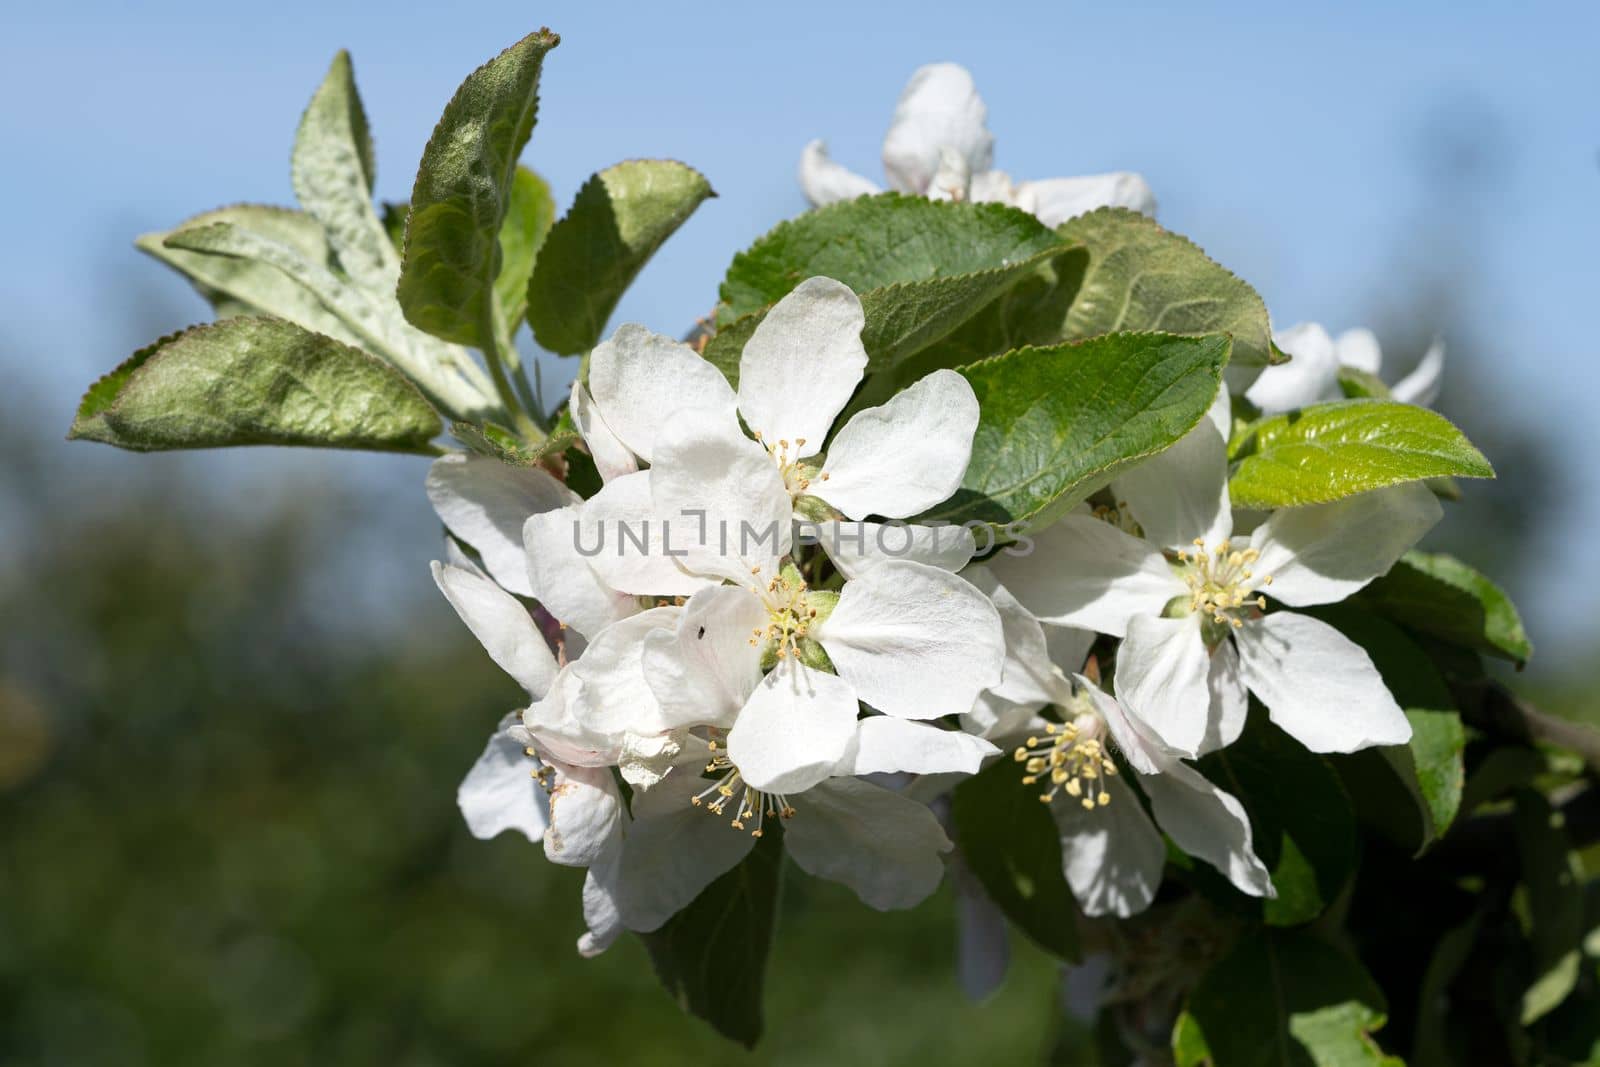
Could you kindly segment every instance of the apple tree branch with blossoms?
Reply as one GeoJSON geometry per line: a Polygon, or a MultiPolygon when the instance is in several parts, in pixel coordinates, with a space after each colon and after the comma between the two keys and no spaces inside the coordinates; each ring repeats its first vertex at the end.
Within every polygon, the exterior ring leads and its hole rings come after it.
{"type": "Polygon", "coordinates": [[[592,957],[626,933],[642,937],[666,991],[731,1039],[753,1045],[762,1033],[762,987],[786,866],[845,885],[874,910],[914,908],[949,878],[960,905],[958,980],[980,1000],[1004,979],[1012,930],[1062,960],[1071,1009],[1093,1026],[1098,1062],[1209,1064],[1465,1063],[1491,1039],[1518,1063],[1545,1062],[1597,1004],[1594,896],[1576,851],[1598,837],[1596,738],[1535,710],[1486,671],[1487,659],[1523,664],[1532,650],[1512,602],[1465,561],[1416,550],[1468,478],[1493,478],[1492,465],[1432,404],[1445,369],[1442,344],[1392,384],[1372,333],[1304,324],[1275,330],[1256,291],[1157,220],[1153,191],[1137,173],[1017,181],[995,167],[985,107],[965,69],[946,62],[915,71],[895,109],[882,154],[889,192],[806,144],[799,179],[813,209],[755,239],[727,268],[713,314],[680,341],[638,324],[609,325],[620,298],[654,253],[714,193],[706,177],[674,160],[630,160],[594,173],[564,214],[521,156],[534,130],[542,68],[560,38],[541,29],[472,72],[443,110],[406,205],[373,204],[374,148],[347,54],[338,55],[302,118],[291,159],[297,207],[226,206],[139,239],[139,248],[186,276],[214,306],[217,320],[150,343],[88,389],[70,435],[137,451],[270,445],[398,451],[432,457],[425,490],[447,533],[433,580],[486,652],[528,695],[497,724],[456,798],[475,837],[515,832],[585,875],[577,952],[592,957]],[[525,323],[543,351],[582,360],[569,394],[552,403],[514,343],[525,323]],[[1385,916],[1415,910],[1436,924],[1408,942],[1385,916]],[[1492,983],[1468,965],[1490,940],[1503,960],[1492,983]]]}

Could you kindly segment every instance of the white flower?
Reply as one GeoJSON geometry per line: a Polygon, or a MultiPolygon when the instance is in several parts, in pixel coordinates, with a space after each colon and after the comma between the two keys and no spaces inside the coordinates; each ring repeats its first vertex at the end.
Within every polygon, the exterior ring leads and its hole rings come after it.
{"type": "MultiPolygon", "coordinates": [[[[1042,628],[1007,589],[982,576],[974,578],[989,589],[1014,640],[1007,659],[1009,696],[978,710],[968,724],[981,726],[990,737],[1018,741],[1013,758],[1025,765],[1024,784],[1038,787],[1060,830],[1064,876],[1086,914],[1128,916],[1146,908],[1154,898],[1166,859],[1162,830],[1185,851],[1213,865],[1248,896],[1275,896],[1268,872],[1253,851],[1251,826],[1236,797],[1214,786],[1161,741],[1134,714],[1079,673],[1069,676],[1049,658],[1050,642],[1042,628]],[[1120,753],[1151,805],[1152,821],[1121,776],[1112,753],[1120,753]],[[1060,721],[1045,721],[1036,712],[1053,707],[1060,721]]],[[[1083,643],[1069,644],[1069,668],[1082,659],[1083,643]]]]}
{"type": "MultiPolygon", "coordinates": [[[[900,98],[882,151],[890,189],[932,198],[1004,203],[1032,213],[1051,228],[1071,218],[1103,206],[1125,207],[1153,216],[1157,207],[1149,186],[1139,174],[1125,172],[1014,183],[1005,172],[992,169],[993,137],[985,126],[987,111],[968,71],[952,62],[924,66],[914,73],[900,98]]],[[[813,140],[803,151],[799,172],[801,188],[815,207],[881,191],[877,185],[830,160],[822,140],[813,140]]]]}
{"type": "MultiPolygon", "coordinates": [[[[1382,354],[1375,335],[1365,327],[1347,330],[1335,339],[1318,323],[1302,323],[1274,333],[1276,345],[1291,355],[1291,362],[1264,369],[1244,395],[1265,414],[1275,414],[1345,397],[1338,380],[1340,367],[1348,367],[1378,376],[1381,372],[1382,354]]],[[[1389,388],[1391,398],[1397,401],[1431,407],[1439,395],[1444,361],[1444,345],[1436,339],[1413,371],[1389,388]]]]}
{"type": "Polygon", "coordinates": [[[1213,420],[1207,419],[1171,449],[1119,479],[1112,488],[1142,529],[1141,538],[1087,512],[1074,513],[1035,535],[1032,555],[996,557],[994,574],[1039,619],[1122,637],[1115,678],[1117,697],[1175,752],[1190,757],[1232,742],[1244,725],[1247,689],[1260,698],[1274,722],[1314,752],[1340,752],[1407,742],[1411,728],[1366,653],[1328,624],[1287,610],[1263,614],[1268,594],[1282,606],[1304,607],[1340,601],[1384,573],[1442,516],[1440,505],[1425,485],[1409,483],[1324,504],[1276,511],[1238,546],[1230,540],[1234,523],[1227,496],[1225,446],[1213,420]]]}

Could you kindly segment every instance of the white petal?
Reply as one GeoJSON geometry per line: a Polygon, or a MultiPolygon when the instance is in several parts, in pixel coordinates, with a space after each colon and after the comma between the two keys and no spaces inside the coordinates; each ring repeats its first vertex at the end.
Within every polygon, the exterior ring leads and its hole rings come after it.
{"type": "Polygon", "coordinates": [[[1338,376],[1339,365],[1336,345],[1323,327],[1315,323],[1303,323],[1274,333],[1275,343],[1292,357],[1289,363],[1265,368],[1246,392],[1246,397],[1266,414],[1275,414],[1339,397],[1338,376]]]}
{"type": "Polygon", "coordinates": [[[976,539],[969,528],[954,525],[882,524],[866,522],[827,522],[803,525],[801,533],[819,545],[845,578],[856,578],[878,563],[896,559],[918,562],[954,573],[962,569],[977,552],[976,539]]]}
{"type": "Polygon", "coordinates": [[[600,414],[591,396],[580,380],[574,380],[569,407],[574,425],[587,447],[604,482],[638,470],[638,461],[611,429],[600,414]]]}
{"type": "Polygon", "coordinates": [[[1090,515],[1075,512],[997,554],[988,564],[998,578],[1028,610],[1045,623],[1083,628],[1115,636],[1124,635],[1130,617],[1160,614],[1170,600],[1188,591],[1156,547],[1090,515]]]}
{"type": "Polygon", "coordinates": [[[550,690],[557,671],[557,663],[544,637],[523,605],[494,583],[462,569],[432,562],[433,578],[463,621],[483,645],[491,659],[536,699],[550,690]]]}
{"type": "Polygon", "coordinates": [[[956,899],[958,932],[957,973],[963,993],[972,1001],[983,1000],[998,989],[1004,978],[1010,962],[1008,923],[1003,914],[956,852],[950,859],[951,876],[956,899]]]}
{"type": "Polygon", "coordinates": [[[646,790],[660,782],[682,762],[685,744],[690,738],[685,729],[671,732],[651,734],[628,733],[624,736],[617,764],[618,771],[629,786],[638,790],[646,790]]]}
{"type": "Polygon", "coordinates": [[[1074,674],[1073,679],[1088,697],[1095,710],[1109,729],[1116,748],[1136,771],[1147,774],[1153,774],[1176,762],[1178,757],[1154,732],[1147,724],[1127,709],[1118,701],[1084,676],[1074,674]]]}
{"type": "Polygon", "coordinates": [[[831,426],[861,380],[869,359],[860,338],[865,317],[859,299],[847,286],[830,278],[814,277],[803,282],[774,305],[746,343],[740,359],[738,406],[749,429],[770,449],[787,441],[784,451],[790,460],[812,456],[821,450],[831,426]]]}
{"type": "Polygon", "coordinates": [[[1209,547],[1229,537],[1233,526],[1227,486],[1228,466],[1226,441],[1209,419],[1202,419],[1190,432],[1165,451],[1148,458],[1117,478],[1112,488],[1119,501],[1126,501],[1149,542],[1166,549],[1189,548],[1197,537],[1209,547]]]}
{"type": "Polygon", "coordinates": [[[719,816],[691,803],[691,798],[715,785],[711,780],[674,773],[650,790],[638,793],[633,797],[633,821],[624,840],[613,896],[626,928],[643,932],[655,930],[694,900],[705,887],[743,860],[757,841],[747,829],[742,831],[731,828],[728,814],[719,816]]]}
{"type": "Polygon", "coordinates": [[[1390,388],[1391,398],[1397,401],[1431,408],[1438,398],[1441,388],[1445,358],[1444,341],[1436,339],[1413,371],[1390,388]]]}
{"type": "Polygon", "coordinates": [[[868,905],[879,910],[909,908],[921,902],[937,888],[945,870],[941,854],[953,847],[929,807],[853,777],[827,780],[795,800],[796,815],[785,823],[784,843],[790,856],[808,874],[847,885],[868,905]]]}
{"type": "Polygon", "coordinates": [[[688,572],[680,563],[687,561],[687,535],[696,531],[693,523],[657,510],[654,494],[655,469],[617,477],[582,505],[576,549],[606,587],[630,594],[662,596],[688,595],[709,584],[707,579],[688,572]]]}
{"type": "Polygon", "coordinates": [[[1144,910],[1151,902],[1159,885],[1166,857],[1166,845],[1131,789],[1118,776],[1104,779],[1112,800],[1107,805],[1086,811],[1078,801],[1059,798],[1050,807],[1061,835],[1064,876],[1085,913],[1090,916],[1115,915],[1123,918],[1144,910]]]}
{"type": "Polygon", "coordinates": [[[761,648],[752,642],[752,632],[766,623],[766,609],[755,594],[736,586],[716,586],[699,591],[688,601],[674,631],[658,631],[646,637],[642,656],[646,677],[660,704],[664,728],[701,725],[730,727],[761,679],[761,648]]]}
{"type": "MultiPolygon", "coordinates": [[[[965,578],[991,598],[1000,618],[1005,649],[1001,681],[989,689],[988,694],[1007,703],[1036,709],[1070,697],[1070,689],[1052,657],[1044,628],[995,577],[988,567],[977,567],[966,573],[965,578]]],[[[1083,632],[1052,627],[1063,634],[1078,634],[1083,632]]],[[[1079,664],[1073,664],[1067,669],[1075,669],[1079,664]]]]}
{"type": "Polygon", "coordinates": [[[530,596],[522,539],[522,527],[530,515],[558,509],[579,498],[544,469],[514,467],[491,458],[467,453],[453,453],[437,459],[430,468],[426,488],[431,503],[447,529],[478,552],[488,573],[504,588],[521,596],[530,596]]]}
{"type": "Polygon", "coordinates": [[[996,608],[979,590],[961,578],[929,566],[905,561],[887,561],[845,584],[833,613],[812,632],[859,698],[885,714],[921,719],[969,711],[980,691],[1000,683],[1004,656],[1003,631],[996,608]]]}
{"type": "Polygon", "coordinates": [[[813,207],[881,192],[876,184],[830,159],[823,141],[813,140],[807,144],[802,154],[799,170],[799,180],[804,194],[813,207]]]}
{"type": "Polygon", "coordinates": [[[525,745],[502,730],[492,734],[484,750],[458,788],[457,802],[470,831],[477,838],[487,840],[507,830],[515,830],[537,844],[542,838],[549,823],[547,798],[544,790],[530,773],[539,765],[525,754],[525,745]]]}
{"type": "Polygon", "coordinates": [[[758,684],[727,737],[728,757],[751,786],[764,792],[799,793],[827,777],[850,749],[856,735],[857,696],[842,678],[805,667],[792,656],[786,658],[758,684]]]}
{"type": "Polygon", "coordinates": [[[553,862],[569,866],[587,866],[597,861],[605,851],[613,846],[621,832],[622,805],[621,798],[608,767],[567,767],[561,769],[549,798],[550,825],[544,839],[546,856],[553,862]]]}
{"type": "Polygon", "coordinates": [[[614,943],[624,929],[614,896],[616,869],[620,854],[618,850],[587,870],[582,893],[583,916],[589,929],[578,941],[578,953],[585,958],[592,958],[602,953],[614,943]]]}
{"type": "Polygon", "coordinates": [[[1008,205],[1015,205],[1016,188],[1007,172],[996,170],[974,172],[971,177],[967,198],[976,203],[1000,203],[1008,205]]]}
{"type": "Polygon", "coordinates": [[[1078,671],[1083,667],[1097,635],[1093,631],[1071,627],[1046,624],[1043,628],[1051,662],[1066,672],[1078,671]]]}
{"type": "Polygon", "coordinates": [[[980,416],[977,399],[966,379],[952,370],[937,370],[896,395],[883,405],[863,410],[851,418],[831,442],[822,476],[811,484],[814,493],[854,520],[878,514],[888,518],[906,518],[947,499],[960,485],[970,459],[972,440],[980,416]]]}
{"type": "Polygon", "coordinates": [[[1216,867],[1243,893],[1257,897],[1276,896],[1269,872],[1253,850],[1251,825],[1242,804],[1234,796],[1216,787],[1191,767],[1180,763],[1169,768],[1166,773],[1144,777],[1139,781],[1149,799],[1156,823],[1183,851],[1216,867]]]}
{"type": "Polygon", "coordinates": [[[1354,328],[1345,331],[1336,339],[1335,343],[1339,364],[1375,375],[1381,374],[1382,355],[1379,343],[1374,333],[1368,328],[1354,328]]]}
{"type": "Polygon", "coordinates": [[[686,345],[633,324],[624,324],[606,341],[592,349],[589,370],[589,387],[604,422],[628,449],[647,462],[654,463],[655,442],[663,429],[671,425],[680,411],[689,408],[711,408],[733,412],[734,394],[721,372],[686,345]]]}
{"type": "Polygon", "coordinates": [[[1152,190],[1142,175],[1131,172],[1113,172],[1097,175],[1028,181],[1018,184],[1014,195],[1018,207],[1035,215],[1045,225],[1053,228],[1074,217],[1102,207],[1126,208],[1151,216],[1155,215],[1158,206],[1152,190]]]}
{"type": "Polygon", "coordinates": [[[970,167],[960,153],[947,146],[940,149],[938,165],[930,181],[925,194],[929,199],[939,201],[960,201],[968,198],[971,175],[970,167]]]}
{"type": "Polygon", "coordinates": [[[1273,722],[1314,752],[1350,752],[1373,746],[1403,744],[1411,738],[1411,727],[1364,650],[1328,624],[1293,612],[1276,612],[1235,631],[1244,680],[1266,708],[1273,722]]]}
{"type": "Polygon", "coordinates": [[[993,137],[985,125],[987,110],[968,71],[953,63],[937,63],[918,68],[901,94],[883,149],[884,165],[893,189],[909,193],[926,194],[940,162],[940,149],[951,148],[963,158],[970,172],[988,171],[992,163],[993,137]]]}
{"type": "Polygon", "coordinates": [[[872,716],[860,722],[854,746],[834,771],[839,775],[863,775],[879,773],[939,774],[944,773],[976,774],[986,758],[999,754],[1000,749],[989,742],[964,732],[944,729],[933,725],[885,716],[872,716]]]}
{"type": "Polygon", "coordinates": [[[1386,572],[1444,515],[1436,496],[1421,482],[1412,482],[1364,493],[1329,503],[1276,511],[1252,534],[1252,545],[1261,555],[1252,567],[1256,576],[1272,576],[1272,584],[1259,590],[1284,603],[1300,607],[1343,600],[1386,572]]]}
{"type": "Polygon", "coordinates": [[[1201,635],[1201,619],[1197,614],[1178,619],[1141,616],[1132,620],[1118,654],[1114,686],[1118,700],[1174,751],[1185,756],[1195,755],[1206,735],[1211,701],[1208,686],[1210,660],[1201,635]]]}
{"type": "Polygon", "coordinates": [[[583,509],[577,505],[529,517],[523,532],[530,593],[555,619],[587,638],[592,637],[606,626],[639,611],[638,597],[609,588],[578,551],[578,541],[581,536],[583,509]]]}
{"type": "Polygon", "coordinates": [[[661,732],[662,712],[645,677],[642,656],[645,641],[652,632],[671,631],[683,609],[675,607],[657,607],[620,621],[599,632],[590,642],[581,657],[567,668],[579,684],[567,695],[572,723],[566,730],[574,740],[604,753],[619,754],[628,734],[648,734],[661,732]]]}
{"type": "Polygon", "coordinates": [[[793,534],[793,516],[790,497],[776,464],[761,446],[743,435],[735,420],[720,417],[716,412],[698,412],[667,427],[659,441],[651,486],[655,512],[670,521],[672,548],[685,554],[680,563],[692,572],[752,584],[752,572],[760,568],[759,585],[776,573],[778,559],[789,552],[793,534]]]}
{"type": "Polygon", "coordinates": [[[1206,732],[1196,754],[1202,755],[1230,745],[1239,737],[1245,725],[1248,712],[1248,692],[1241,673],[1238,654],[1232,642],[1224,641],[1211,653],[1207,684],[1211,700],[1206,732]]]}

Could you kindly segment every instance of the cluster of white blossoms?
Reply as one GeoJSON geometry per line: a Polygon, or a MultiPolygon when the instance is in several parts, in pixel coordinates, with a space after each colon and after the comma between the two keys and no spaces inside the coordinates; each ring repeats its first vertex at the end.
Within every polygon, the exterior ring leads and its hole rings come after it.
{"type": "Polygon", "coordinates": [[[1186,763],[1238,738],[1252,691],[1280,727],[1315,752],[1341,752],[1406,742],[1410,727],[1364,651],[1322,621],[1286,609],[1339,601],[1386,571],[1441,515],[1432,493],[1414,484],[1322,505],[1236,519],[1227,499],[1226,391],[1190,435],[1109,486],[1113,506],[1085,507],[1032,534],[1032,552],[1003,548],[978,565],[971,531],[901,522],[945,500],[962,482],[980,413],[963,376],[938,370],[878,406],[841,417],[867,366],[861,303],[842,283],[813,277],[774,307],[743,348],[736,388],[692,347],[629,325],[593,351],[585,384],[574,385],[570,410],[605,485],[584,501],[548,471],[459,454],[435,462],[429,496],[455,540],[471,549],[434,568],[438,585],[496,662],[526,688],[532,703],[496,730],[458,796],[472,831],[484,838],[510,828],[542,842],[552,861],[586,867],[584,952],[600,951],[624,929],[656,930],[781,822],[785,849],[807,873],[845,883],[874,908],[911,907],[939,885],[952,844],[928,801],[994,759],[1015,759],[1060,826],[1065,877],[1088,915],[1130,915],[1151,904],[1167,857],[1161,833],[1256,897],[1273,894],[1241,804],[1186,763]],[[1089,652],[1097,634],[1120,639],[1109,693],[1089,652]]]}

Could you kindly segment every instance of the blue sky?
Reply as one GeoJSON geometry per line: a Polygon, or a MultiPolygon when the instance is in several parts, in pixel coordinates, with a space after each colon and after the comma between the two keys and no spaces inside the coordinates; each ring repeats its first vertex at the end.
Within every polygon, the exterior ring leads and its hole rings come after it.
{"type": "MultiPolygon", "coordinates": [[[[803,208],[793,174],[802,143],[823,135],[837,159],[876,177],[878,146],[899,88],[917,64],[949,58],[971,67],[989,104],[999,164],[1018,178],[1139,169],[1157,190],[1163,220],[1261,290],[1280,325],[1311,317],[1343,329],[1382,309],[1415,271],[1454,278],[1490,348],[1481,420],[1532,419],[1561,430],[1580,456],[1600,454],[1595,333],[1588,322],[1600,277],[1591,260],[1600,244],[1600,6],[1591,3],[1229,4],[870,5],[862,3],[642,5],[499,3],[441,6],[426,18],[375,5],[282,0],[243,7],[199,3],[32,5],[11,13],[0,50],[7,254],[0,258],[0,354],[10,379],[30,385],[56,438],[82,385],[160,330],[204,318],[204,306],[129,246],[132,236],[228,201],[290,202],[287,155],[299,113],[337,47],[349,47],[378,140],[380,196],[404,199],[424,141],[456,84],[476,65],[542,22],[564,36],[547,65],[541,121],[524,160],[548,176],[564,204],[592,170],[630,156],[673,156],[704,170],[720,193],[655,260],[618,316],[675,333],[709,309],[728,258],[773,223],[803,208]],[[1465,194],[1441,192],[1424,163],[1431,130],[1443,124],[1484,157],[1484,177],[1465,194]],[[1452,251],[1419,237],[1430,224],[1459,235],[1452,251]]],[[[1533,616],[1536,637],[1559,642],[1561,623],[1592,606],[1592,594],[1568,580],[1600,527],[1600,486],[1587,459],[1571,471],[1580,501],[1545,545],[1553,577],[1533,616]]],[[[198,468],[236,484],[324,471],[415,482],[421,473],[402,460],[273,458],[235,453],[198,468]]],[[[112,474],[140,457],[70,457],[112,474]]],[[[433,534],[419,497],[413,516],[417,544],[433,534]]]]}

